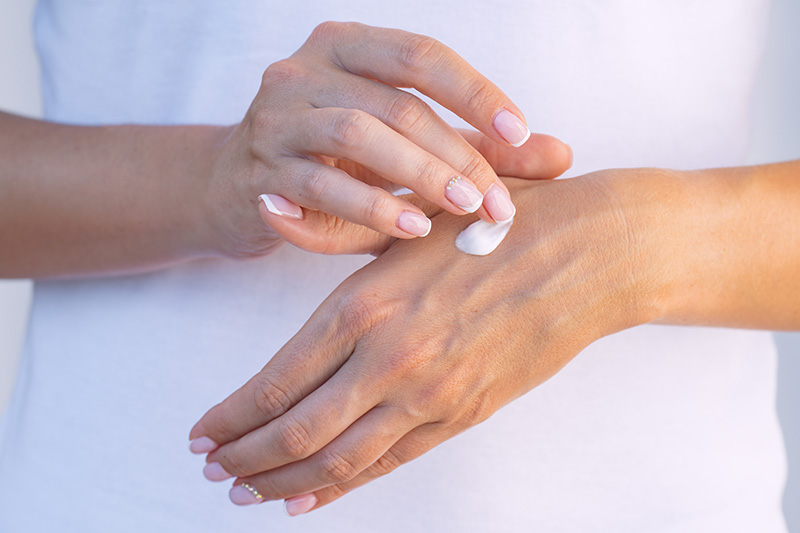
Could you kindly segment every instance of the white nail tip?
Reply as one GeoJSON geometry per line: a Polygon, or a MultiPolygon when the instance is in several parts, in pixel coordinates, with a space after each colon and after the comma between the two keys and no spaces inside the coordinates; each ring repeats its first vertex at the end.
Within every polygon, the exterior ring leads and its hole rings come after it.
{"type": "Polygon", "coordinates": [[[427,237],[430,233],[432,226],[432,224],[430,220],[428,222],[428,226],[426,232],[422,235],[419,236],[421,237],[427,237]]]}
{"type": "Polygon", "coordinates": [[[259,200],[263,201],[269,212],[276,215],[280,216],[284,216],[284,213],[280,212],[275,206],[267,194],[263,194],[259,196],[259,200]]]}
{"type": "Polygon", "coordinates": [[[298,220],[302,219],[302,216],[296,213],[288,211],[281,211],[273,202],[270,198],[268,194],[263,194],[258,197],[263,202],[270,213],[280,216],[294,219],[298,220]]]}
{"type": "Polygon", "coordinates": [[[526,135],[524,139],[521,141],[517,143],[511,143],[512,146],[516,148],[520,147],[525,144],[528,140],[530,138],[531,134],[530,130],[528,130],[526,135]]]}
{"type": "Polygon", "coordinates": [[[493,223],[480,220],[473,223],[459,234],[456,239],[455,244],[456,248],[465,253],[471,255],[482,256],[487,255],[495,250],[505,238],[508,233],[513,222],[513,218],[505,223],[493,223]]]}
{"type": "Polygon", "coordinates": [[[459,208],[461,209],[467,213],[473,213],[477,211],[481,206],[483,203],[483,196],[480,200],[470,206],[462,207],[459,208]]]}

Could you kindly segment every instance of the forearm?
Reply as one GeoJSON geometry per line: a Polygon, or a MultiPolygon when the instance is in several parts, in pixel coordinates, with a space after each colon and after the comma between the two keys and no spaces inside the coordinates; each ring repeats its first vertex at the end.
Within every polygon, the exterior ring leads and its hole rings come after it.
{"type": "Polygon", "coordinates": [[[651,226],[644,233],[649,264],[650,280],[656,280],[659,311],[657,322],[666,323],[782,330],[800,329],[800,179],[800,161],[750,167],[715,169],[672,174],[667,189],[678,193],[655,199],[662,204],[659,215],[644,217],[644,224],[651,226]]]}
{"type": "Polygon", "coordinates": [[[42,122],[0,113],[0,277],[46,277],[133,272],[157,268],[191,258],[214,253],[207,222],[203,219],[202,190],[210,165],[211,154],[225,133],[225,129],[201,126],[160,127],[152,126],[116,126],[82,127],[42,122]]]}

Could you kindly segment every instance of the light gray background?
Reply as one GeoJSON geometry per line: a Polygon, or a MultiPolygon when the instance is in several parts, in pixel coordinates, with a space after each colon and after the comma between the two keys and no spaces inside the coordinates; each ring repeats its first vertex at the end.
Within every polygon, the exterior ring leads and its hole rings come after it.
{"type": "MultiPolygon", "coordinates": [[[[793,0],[775,0],[769,46],[756,97],[758,116],[750,159],[754,163],[800,158],[800,32],[796,31],[800,15],[800,2],[793,0]]],[[[35,0],[15,0],[0,7],[0,109],[32,116],[40,116],[40,93],[37,61],[31,35],[31,21],[35,0]]],[[[800,426],[800,333],[784,333],[775,335],[781,353],[778,404],[789,454],[790,476],[784,502],[784,506],[790,531],[800,531],[800,426]]],[[[0,281],[0,411],[4,408],[12,385],[18,354],[22,343],[30,301],[30,281],[0,281]]]]}

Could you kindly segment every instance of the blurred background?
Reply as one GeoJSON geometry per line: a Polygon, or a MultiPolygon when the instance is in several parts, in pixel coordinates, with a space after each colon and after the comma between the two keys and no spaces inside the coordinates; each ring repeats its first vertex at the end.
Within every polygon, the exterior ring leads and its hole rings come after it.
{"type": "MultiPolygon", "coordinates": [[[[800,3],[796,0],[774,0],[772,20],[768,48],[754,100],[758,117],[754,129],[750,163],[759,163],[800,158],[800,32],[795,30],[800,17],[800,3]]],[[[32,18],[36,0],[15,0],[0,7],[0,110],[36,117],[41,114],[38,64],[32,37],[32,18]]],[[[784,431],[789,458],[790,475],[784,500],[784,507],[790,531],[800,531],[800,333],[778,333],[775,338],[780,352],[778,409],[784,431]]],[[[31,295],[31,283],[27,280],[0,280],[0,414],[4,409],[13,384],[17,360],[24,337],[31,295]]]]}

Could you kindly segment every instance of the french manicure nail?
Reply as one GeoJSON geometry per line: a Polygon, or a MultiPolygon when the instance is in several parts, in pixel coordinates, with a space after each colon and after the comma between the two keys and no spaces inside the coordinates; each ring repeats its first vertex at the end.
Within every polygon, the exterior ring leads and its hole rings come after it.
{"type": "Polygon", "coordinates": [[[205,465],[203,469],[203,476],[210,481],[216,482],[221,481],[234,477],[224,469],[220,463],[216,462],[212,462],[205,465]]]}
{"type": "Polygon", "coordinates": [[[521,147],[529,138],[531,133],[528,127],[521,119],[511,112],[505,109],[501,109],[495,116],[493,120],[493,124],[497,132],[510,144],[515,147],[521,147]]]}
{"type": "Polygon", "coordinates": [[[431,220],[424,216],[410,211],[403,211],[398,217],[396,223],[398,228],[410,234],[415,235],[420,237],[424,237],[428,235],[431,229],[431,220]]]}
{"type": "Polygon", "coordinates": [[[219,447],[219,445],[211,439],[207,437],[200,437],[190,441],[189,446],[190,451],[195,454],[200,454],[209,453],[213,451],[219,447]]]}
{"type": "Polygon", "coordinates": [[[492,184],[486,193],[483,204],[490,216],[498,223],[502,223],[510,221],[514,216],[516,212],[516,208],[507,193],[500,187],[496,184],[492,184]]]}
{"type": "Polygon", "coordinates": [[[237,505],[249,505],[263,502],[263,496],[251,485],[247,483],[243,483],[243,484],[232,487],[229,492],[229,497],[232,502],[237,505]]]}
{"type": "Polygon", "coordinates": [[[301,207],[279,195],[269,194],[263,194],[258,197],[263,202],[270,213],[280,216],[282,216],[299,220],[303,218],[303,212],[301,207]]]}
{"type": "Polygon", "coordinates": [[[445,196],[454,204],[467,213],[473,213],[480,207],[483,201],[483,196],[474,185],[466,181],[460,176],[456,176],[449,181],[446,187],[445,196]]]}
{"type": "Polygon", "coordinates": [[[295,516],[306,513],[311,510],[318,501],[318,498],[313,494],[305,494],[307,495],[298,496],[285,500],[284,505],[284,509],[289,516],[295,516]]]}

